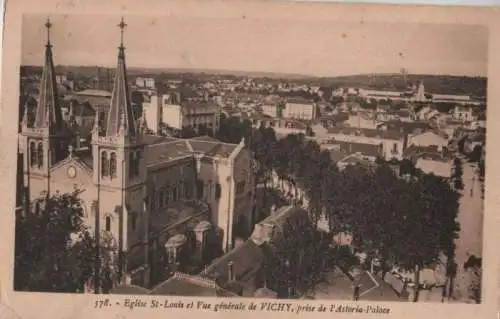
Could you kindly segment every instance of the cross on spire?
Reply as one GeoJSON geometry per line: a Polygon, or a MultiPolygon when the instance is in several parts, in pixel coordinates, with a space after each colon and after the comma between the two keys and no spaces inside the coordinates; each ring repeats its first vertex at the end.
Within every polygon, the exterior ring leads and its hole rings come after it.
{"type": "Polygon", "coordinates": [[[50,43],[50,28],[52,27],[52,23],[50,22],[50,18],[47,18],[47,23],[46,21],[45,26],[47,29],[47,44],[48,46],[52,45],[50,43]]]}
{"type": "Polygon", "coordinates": [[[121,36],[120,41],[120,48],[121,48],[125,47],[123,45],[123,38],[124,30],[127,25],[125,22],[123,17],[122,16],[120,23],[117,25],[120,29],[121,36]]]}

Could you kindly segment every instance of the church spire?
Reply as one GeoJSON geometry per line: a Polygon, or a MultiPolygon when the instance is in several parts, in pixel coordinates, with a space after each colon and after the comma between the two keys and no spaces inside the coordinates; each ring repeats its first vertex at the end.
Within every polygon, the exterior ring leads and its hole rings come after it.
{"type": "Polygon", "coordinates": [[[34,128],[40,129],[44,128],[49,130],[49,134],[54,134],[58,132],[62,129],[62,112],[57,100],[57,90],[52,53],[52,46],[50,42],[50,31],[52,24],[48,18],[45,26],[47,29],[47,42],[45,50],[45,57],[39,92],[39,99],[34,124],[34,128]]]}
{"type": "Polygon", "coordinates": [[[137,129],[130,101],[129,90],[127,81],[125,59],[125,49],[123,43],[123,38],[124,28],[127,26],[123,18],[118,25],[121,33],[116,72],[113,90],[112,93],[107,125],[106,132],[106,136],[114,136],[121,135],[133,137],[137,136],[137,129]]]}

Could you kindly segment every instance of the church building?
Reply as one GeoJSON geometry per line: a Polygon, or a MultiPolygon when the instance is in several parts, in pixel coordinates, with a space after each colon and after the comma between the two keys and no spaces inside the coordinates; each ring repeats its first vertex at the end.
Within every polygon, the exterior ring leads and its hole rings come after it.
{"type": "Polygon", "coordinates": [[[123,31],[126,25],[122,19],[120,24],[121,42],[118,50],[117,65],[108,114],[102,119],[96,113],[87,148],[75,148],[74,123],[69,123],[63,118],[57,90],[50,33],[51,23],[46,24],[48,36],[36,110],[32,117],[25,107],[19,135],[19,151],[22,155],[22,179],[25,204],[36,203],[38,199],[58,193],[69,193],[79,189],[87,222],[96,238],[108,238],[124,255],[122,283],[126,281],[146,287],[164,279],[159,274],[165,274],[164,264],[167,260],[173,272],[196,273],[212,259],[232,249],[236,238],[248,238],[255,222],[253,217],[254,181],[252,154],[243,141],[238,144],[228,144],[209,137],[186,139],[169,138],[146,134],[144,116],[136,118],[131,106],[123,39],[123,31]],[[189,259],[184,269],[176,269],[180,258],[189,259]]]}

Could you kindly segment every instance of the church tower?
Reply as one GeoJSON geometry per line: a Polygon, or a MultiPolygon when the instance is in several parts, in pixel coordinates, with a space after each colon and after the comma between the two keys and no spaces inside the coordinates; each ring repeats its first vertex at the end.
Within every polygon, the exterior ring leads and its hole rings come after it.
{"type": "MultiPolygon", "coordinates": [[[[117,66],[110,104],[109,111],[104,123],[100,123],[97,113],[92,134],[93,180],[97,190],[97,197],[96,228],[100,236],[106,236],[116,247],[122,253],[128,252],[129,247],[144,240],[147,235],[147,219],[144,215],[143,202],[145,195],[144,181],[145,175],[143,129],[135,118],[133,112],[127,78],[125,59],[125,48],[123,44],[123,32],[126,25],[123,19],[118,26],[121,32],[121,41],[118,50],[117,66]]],[[[123,273],[126,272],[126,263],[123,259],[123,273]]]]}
{"type": "Polygon", "coordinates": [[[47,42],[45,46],[45,52],[43,69],[40,81],[39,92],[34,118],[30,113],[28,106],[25,107],[23,118],[21,125],[20,144],[21,151],[24,155],[24,185],[28,191],[25,199],[30,201],[38,197],[42,194],[51,195],[50,184],[51,184],[50,175],[50,170],[53,165],[67,157],[68,148],[70,140],[69,132],[63,120],[61,108],[58,102],[58,97],[52,51],[52,45],[50,41],[50,30],[52,25],[49,19],[45,25],[47,29],[47,42]]]}

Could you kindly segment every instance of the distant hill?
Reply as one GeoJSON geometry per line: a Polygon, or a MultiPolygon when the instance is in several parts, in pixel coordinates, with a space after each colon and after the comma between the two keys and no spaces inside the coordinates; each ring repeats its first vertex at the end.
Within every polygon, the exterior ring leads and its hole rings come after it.
{"type": "MultiPolygon", "coordinates": [[[[168,68],[145,68],[129,67],[128,72],[131,77],[138,76],[149,76],[164,80],[170,78],[187,78],[204,80],[215,76],[225,78],[249,77],[266,79],[273,82],[284,81],[302,84],[333,87],[353,87],[370,89],[402,91],[405,87],[402,74],[367,74],[331,77],[319,77],[297,74],[292,74],[269,72],[255,72],[200,69],[168,68]]],[[[476,96],[486,96],[487,88],[487,77],[479,77],[443,75],[408,74],[406,78],[408,82],[413,83],[423,81],[427,93],[453,94],[460,94],[476,96]]],[[[59,66],[55,67],[57,73],[64,73],[71,72],[76,75],[87,77],[97,76],[98,66],[59,66]]],[[[37,66],[21,66],[21,74],[41,73],[42,68],[37,66]]],[[[106,76],[106,68],[101,68],[101,76],[106,76]]],[[[109,68],[111,77],[114,73],[114,68],[109,68]]]]}
{"type": "MultiPolygon", "coordinates": [[[[406,79],[410,83],[415,83],[418,81],[423,81],[426,93],[455,94],[459,94],[478,96],[486,96],[487,88],[487,77],[476,77],[443,75],[409,74],[406,79]]],[[[345,86],[352,87],[356,87],[368,89],[391,90],[399,91],[405,88],[404,80],[401,74],[364,74],[360,75],[345,76],[322,78],[318,82],[329,85],[341,87],[345,86]]]]}

